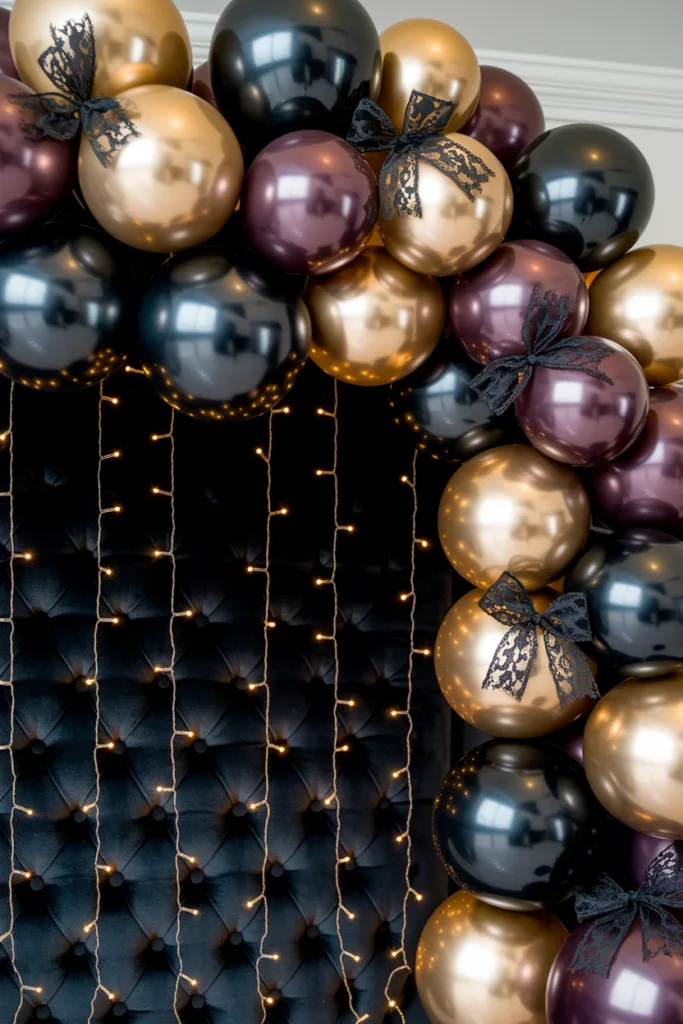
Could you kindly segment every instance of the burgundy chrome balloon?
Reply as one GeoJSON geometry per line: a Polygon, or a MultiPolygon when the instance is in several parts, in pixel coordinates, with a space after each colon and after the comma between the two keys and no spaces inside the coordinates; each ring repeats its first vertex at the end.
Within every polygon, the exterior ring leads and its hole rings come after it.
{"type": "Polygon", "coordinates": [[[35,120],[35,115],[12,102],[10,97],[24,93],[30,95],[32,91],[27,86],[3,74],[0,78],[0,236],[12,234],[45,220],[55,211],[60,201],[68,192],[73,182],[77,152],[71,143],[48,139],[33,139],[27,136],[24,127],[24,120],[35,120]]]}
{"type": "Polygon", "coordinates": [[[4,8],[0,8],[0,75],[6,75],[15,79],[19,80],[19,75],[13,60],[9,40],[9,27],[10,11],[4,8]]]}
{"type": "Polygon", "coordinates": [[[481,91],[479,103],[472,117],[459,132],[479,141],[497,156],[506,169],[510,168],[523,148],[545,130],[545,119],[539,100],[527,83],[513,73],[498,67],[482,65],[481,70],[481,91]]]}
{"type": "Polygon", "coordinates": [[[678,1024],[683,1020],[682,997],[683,957],[677,954],[670,957],[662,955],[643,962],[642,935],[639,923],[632,925],[608,976],[581,971],[569,972],[569,965],[579,942],[591,925],[588,921],[573,931],[556,957],[549,976],[546,1003],[547,1024],[678,1024]]]}
{"type": "Polygon", "coordinates": [[[645,526],[677,532],[683,528],[683,383],[669,386],[653,388],[650,392],[650,406],[645,428],[637,440],[619,459],[594,471],[592,479],[598,514],[607,524],[619,526],[645,526]]]}
{"type": "Polygon", "coordinates": [[[582,274],[571,260],[553,246],[535,241],[504,242],[483,264],[454,279],[450,307],[450,321],[452,329],[469,355],[483,365],[505,356],[525,354],[522,330],[529,302],[535,288],[570,297],[570,313],[561,337],[581,335],[587,320],[589,308],[588,290],[582,274]]]}
{"type": "Polygon", "coordinates": [[[369,165],[357,151],[343,140],[326,132],[304,130],[285,135],[271,143],[257,156],[246,178],[242,198],[242,208],[245,228],[255,247],[272,262],[287,272],[304,275],[329,273],[352,261],[369,242],[378,217],[378,192],[375,177],[369,165]]]}
{"type": "Polygon", "coordinates": [[[673,845],[678,853],[679,859],[683,858],[683,841],[672,842],[671,838],[662,838],[634,831],[610,817],[603,833],[603,853],[605,866],[614,879],[627,891],[635,890],[644,882],[649,866],[658,855],[673,845]]]}
{"type": "Polygon", "coordinates": [[[611,378],[612,383],[596,379],[578,370],[550,368],[537,366],[530,382],[514,405],[520,425],[533,445],[551,459],[577,467],[592,467],[613,459],[627,449],[638,437],[647,419],[649,394],[647,382],[641,367],[631,354],[616,344],[600,339],[612,352],[600,362],[599,369],[611,378]]]}
{"type": "Polygon", "coordinates": [[[219,109],[211,86],[208,61],[194,69],[191,81],[191,91],[199,97],[212,105],[215,109],[219,109]]]}

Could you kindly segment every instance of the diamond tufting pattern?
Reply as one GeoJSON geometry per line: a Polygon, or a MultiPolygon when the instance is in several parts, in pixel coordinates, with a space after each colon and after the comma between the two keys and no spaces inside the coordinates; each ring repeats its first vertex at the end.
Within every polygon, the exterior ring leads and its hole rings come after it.
{"type": "MultiPolygon", "coordinates": [[[[15,802],[35,813],[14,812],[9,755],[0,750],[0,932],[7,929],[11,831],[15,846],[14,877],[14,958],[25,988],[17,1021],[172,1023],[177,966],[174,821],[170,782],[171,693],[168,665],[170,560],[153,556],[169,544],[169,498],[150,489],[170,487],[168,444],[149,437],[167,431],[170,411],[139,376],[120,374],[104,387],[122,401],[103,409],[103,449],[123,454],[102,464],[103,504],[124,510],[104,517],[102,615],[120,620],[99,627],[100,775],[99,967],[103,988],[95,1000],[95,936],[84,928],[96,916],[95,825],[93,810],[95,711],[92,686],[97,573],[97,394],[93,391],[65,398],[15,390],[14,473],[16,551],[33,553],[32,561],[15,560],[15,802]]],[[[178,729],[192,733],[176,742],[180,847],[193,861],[181,866],[181,903],[199,914],[182,914],[180,938],[185,973],[198,983],[181,982],[178,1004],[182,1024],[258,1024],[262,1017],[254,967],[263,928],[263,904],[247,908],[261,887],[263,813],[248,807],[264,798],[264,695],[247,687],[263,675],[264,577],[245,568],[264,565],[265,471],[253,448],[266,442],[267,421],[215,429],[176,417],[176,609],[195,613],[175,621],[178,729]]],[[[262,964],[268,1021],[298,1024],[354,1024],[340,975],[335,916],[334,808],[324,804],[332,786],[333,656],[330,645],[314,638],[330,629],[333,595],[314,581],[330,572],[332,528],[332,485],[313,471],[331,464],[332,422],[314,413],[331,392],[331,382],[310,366],[291,397],[292,415],[274,418],[273,498],[291,513],[273,520],[270,655],[273,741],[285,749],[271,758],[268,951],[280,956],[262,964]]],[[[388,713],[406,705],[410,615],[398,596],[409,589],[412,494],[399,480],[411,463],[411,448],[394,430],[382,391],[341,389],[340,519],[357,527],[338,542],[340,692],[357,706],[342,708],[340,775],[344,900],[356,917],[342,922],[345,946],[362,959],[346,962],[356,1011],[376,1024],[400,1019],[387,1009],[384,989],[400,939],[406,848],[395,842],[407,815],[406,778],[391,775],[405,760],[405,719],[388,713]]],[[[448,889],[431,845],[431,799],[450,763],[450,716],[434,680],[431,658],[416,658],[414,673],[415,701],[413,883],[425,900],[410,904],[409,942],[413,949],[423,922],[448,889]]],[[[430,646],[450,599],[450,574],[436,542],[418,554],[417,647],[430,646]]],[[[436,504],[449,469],[421,460],[419,536],[434,538],[436,504]]],[[[8,938],[0,948],[0,1022],[13,1021],[20,995],[8,938]]],[[[5,499],[0,499],[3,562],[0,616],[9,610],[9,521],[5,499]]],[[[394,982],[411,1024],[425,1022],[411,982],[394,982]]],[[[0,745],[10,734],[10,691],[0,690],[0,745]]],[[[9,678],[9,625],[0,625],[0,679],[9,678]]],[[[1,490],[8,485],[8,445],[0,451],[1,490]]],[[[0,423],[6,422],[8,390],[3,381],[0,423]]]]}

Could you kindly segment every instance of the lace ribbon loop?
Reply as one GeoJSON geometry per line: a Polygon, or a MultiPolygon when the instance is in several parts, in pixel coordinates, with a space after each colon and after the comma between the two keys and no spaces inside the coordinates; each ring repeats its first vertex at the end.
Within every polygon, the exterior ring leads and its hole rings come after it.
{"type": "Polygon", "coordinates": [[[380,174],[380,196],[384,219],[391,219],[393,215],[422,217],[422,207],[419,190],[419,164],[421,160],[430,164],[461,188],[472,202],[483,192],[482,186],[495,176],[495,172],[463,145],[443,135],[455,108],[456,104],[413,90],[406,109],[402,134],[398,132],[385,112],[373,100],[362,99],[355,111],[347,138],[348,142],[362,153],[389,151],[380,174]]]}
{"type": "Polygon", "coordinates": [[[588,661],[575,644],[592,640],[586,596],[581,593],[568,593],[557,598],[543,614],[537,612],[529,595],[522,583],[512,574],[505,572],[480,600],[479,606],[500,623],[510,628],[498,645],[482,685],[483,689],[503,689],[518,701],[523,699],[537,652],[537,627],[542,628],[546,653],[561,707],[570,700],[585,696],[600,697],[588,661]]]}
{"type": "Polygon", "coordinates": [[[528,305],[522,332],[526,354],[504,357],[493,361],[473,379],[471,386],[498,416],[513,404],[529,383],[537,366],[578,371],[612,385],[612,379],[599,368],[600,362],[610,354],[610,349],[600,339],[592,337],[578,337],[558,338],[565,326],[570,314],[570,296],[543,291],[535,287],[528,305]]]}
{"type": "Polygon", "coordinates": [[[131,138],[140,134],[117,99],[104,97],[90,99],[96,69],[96,51],[93,25],[87,12],[80,21],[69,20],[60,28],[50,25],[53,44],[38,59],[39,65],[58,91],[38,94],[17,94],[10,97],[12,102],[33,112],[34,118],[23,125],[28,135],[39,137],[49,137],[62,141],[74,139],[81,129],[101,163],[106,166],[115,152],[131,138]]]}
{"type": "Polygon", "coordinates": [[[661,954],[666,956],[683,955],[683,927],[669,909],[683,909],[683,878],[676,849],[673,845],[663,851],[651,862],[644,881],[636,892],[626,892],[609,876],[603,873],[595,881],[592,886],[578,893],[575,900],[575,908],[579,922],[592,922],[576,949],[569,968],[608,976],[621,946],[634,922],[639,918],[642,936],[642,958],[644,963],[661,954]]]}

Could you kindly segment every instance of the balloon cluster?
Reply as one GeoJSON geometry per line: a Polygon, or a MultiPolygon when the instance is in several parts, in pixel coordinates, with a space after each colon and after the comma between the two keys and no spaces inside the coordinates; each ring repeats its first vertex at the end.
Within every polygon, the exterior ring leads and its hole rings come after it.
{"type": "Polygon", "coordinates": [[[654,845],[623,906],[645,908],[614,944],[611,912],[622,905],[618,880],[595,880],[605,839],[617,823],[647,835],[683,841],[683,501],[683,273],[683,246],[637,246],[655,204],[652,174],[640,150],[619,132],[596,124],[572,124],[546,131],[540,103],[527,84],[503,68],[480,67],[470,43],[450,25],[422,18],[397,23],[380,36],[359,0],[230,0],[217,22],[207,64],[193,71],[189,36],[173,0],[85,0],[82,13],[68,0],[16,0],[11,16],[0,21],[0,372],[28,387],[54,393],[96,384],[135,356],[153,388],[174,408],[209,423],[243,420],[268,412],[292,388],[308,357],[324,372],[349,385],[386,386],[396,422],[428,455],[457,465],[438,510],[440,539],[453,568],[474,587],[448,613],[436,638],[436,673],[445,697],[463,719],[492,738],[455,764],[435,802],[434,833],[441,858],[462,890],[440,907],[425,929],[417,956],[417,985],[431,1022],[541,1020],[552,1022],[625,1020],[633,1004],[623,977],[634,963],[670,1019],[683,946],[669,921],[664,942],[669,958],[639,955],[653,906],[664,922],[678,870],[654,845]],[[581,926],[570,938],[549,908],[576,893],[581,926]],[[607,969],[588,955],[594,919],[601,922],[609,952],[607,969]]]}

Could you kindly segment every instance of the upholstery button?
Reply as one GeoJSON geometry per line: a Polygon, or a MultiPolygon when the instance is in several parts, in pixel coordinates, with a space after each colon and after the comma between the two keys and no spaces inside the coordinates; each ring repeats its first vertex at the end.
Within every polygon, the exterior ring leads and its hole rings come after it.
{"type": "Polygon", "coordinates": [[[151,813],[151,817],[156,821],[162,821],[166,819],[168,815],[164,807],[160,806],[155,806],[151,813]]]}
{"type": "Polygon", "coordinates": [[[165,944],[164,940],[160,937],[156,937],[151,940],[150,944],[150,948],[152,952],[159,953],[165,951],[165,944]]]}
{"type": "Polygon", "coordinates": [[[242,933],[236,931],[231,933],[229,937],[229,941],[230,945],[237,947],[243,944],[243,937],[242,933]]]}
{"type": "Polygon", "coordinates": [[[200,994],[193,994],[190,1005],[194,1009],[200,1009],[204,1008],[206,1001],[204,996],[200,994]]]}
{"type": "Polygon", "coordinates": [[[240,818],[244,817],[248,813],[248,809],[245,803],[241,802],[237,802],[233,807],[231,812],[235,817],[240,818]]]}
{"type": "Polygon", "coordinates": [[[126,745],[124,741],[120,739],[114,741],[114,745],[113,752],[118,755],[125,753],[126,749],[126,745]]]}
{"type": "Polygon", "coordinates": [[[36,1007],[34,1017],[38,1020],[46,1020],[50,1019],[51,1015],[49,1007],[45,1006],[36,1007]]]}
{"type": "Polygon", "coordinates": [[[284,866],[280,863],[272,863],[270,870],[270,874],[275,878],[282,878],[285,872],[284,866]]]}
{"type": "Polygon", "coordinates": [[[76,690],[80,693],[84,693],[88,691],[90,687],[86,682],[86,676],[79,676],[75,681],[76,690]]]}
{"type": "Polygon", "coordinates": [[[72,817],[73,821],[78,824],[81,824],[85,822],[87,817],[86,813],[80,808],[76,808],[73,812],[72,817]]]}
{"type": "Polygon", "coordinates": [[[190,874],[190,881],[194,884],[200,884],[204,882],[205,878],[204,872],[200,869],[193,869],[190,874]]]}
{"type": "Polygon", "coordinates": [[[72,951],[73,955],[77,957],[81,957],[87,954],[87,949],[86,944],[78,940],[72,947],[72,951]]]}
{"type": "Polygon", "coordinates": [[[200,612],[194,616],[193,620],[196,626],[200,628],[204,628],[208,625],[210,620],[205,614],[200,612]]]}
{"type": "Polygon", "coordinates": [[[206,741],[203,739],[199,738],[194,741],[193,746],[193,750],[198,754],[205,754],[208,748],[206,741]]]}
{"type": "Polygon", "coordinates": [[[127,1013],[127,1008],[125,1003],[121,1002],[116,1002],[112,1007],[111,1013],[115,1017],[124,1017],[127,1013]]]}
{"type": "Polygon", "coordinates": [[[45,753],[47,748],[45,742],[39,739],[35,739],[31,741],[30,746],[31,752],[36,755],[41,755],[45,753]]]}
{"type": "Polygon", "coordinates": [[[379,802],[377,806],[381,810],[387,810],[390,806],[390,802],[387,797],[383,797],[379,802]]]}
{"type": "Polygon", "coordinates": [[[276,989],[270,989],[269,994],[273,1001],[277,1001],[281,998],[281,994],[280,990],[276,989]]]}
{"type": "Polygon", "coordinates": [[[238,676],[233,678],[233,683],[238,690],[244,691],[248,689],[248,682],[245,678],[238,676]]]}
{"type": "Polygon", "coordinates": [[[320,931],[318,927],[314,925],[310,925],[306,930],[306,937],[310,939],[317,939],[320,935],[320,931]]]}
{"type": "Polygon", "coordinates": [[[38,875],[32,875],[29,881],[29,885],[32,891],[37,892],[44,890],[45,885],[44,880],[38,875]]]}
{"type": "Polygon", "coordinates": [[[354,858],[351,858],[343,864],[344,868],[347,872],[351,872],[355,870],[357,866],[357,864],[354,858]]]}
{"type": "Polygon", "coordinates": [[[156,684],[158,688],[163,690],[169,688],[171,685],[171,680],[169,676],[162,673],[158,673],[155,677],[156,684]]]}
{"type": "Polygon", "coordinates": [[[315,813],[320,813],[323,809],[323,805],[322,801],[316,799],[311,802],[310,806],[310,810],[315,813]]]}
{"type": "Polygon", "coordinates": [[[122,886],[124,882],[124,878],[121,872],[115,871],[108,876],[109,883],[112,888],[118,888],[122,886]]]}

